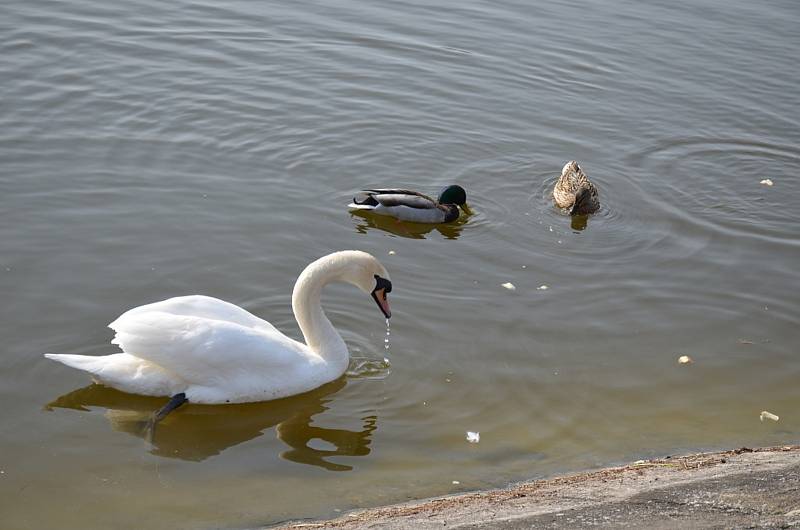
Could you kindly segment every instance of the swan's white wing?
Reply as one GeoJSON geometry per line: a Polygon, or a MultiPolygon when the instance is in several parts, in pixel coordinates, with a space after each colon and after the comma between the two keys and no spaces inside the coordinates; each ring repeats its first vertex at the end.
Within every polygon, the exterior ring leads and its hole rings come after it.
{"type": "Polygon", "coordinates": [[[110,325],[117,332],[113,343],[120,345],[124,352],[151,362],[173,373],[191,384],[207,386],[224,386],[232,381],[247,379],[254,374],[262,374],[267,377],[289,372],[307,364],[312,364],[321,360],[304,345],[285,336],[274,329],[255,329],[236,322],[217,320],[195,316],[180,315],[159,311],[139,311],[133,310],[123,315],[110,325]]]}
{"type": "Polygon", "coordinates": [[[130,317],[150,312],[158,312],[171,314],[179,316],[196,317],[235,323],[245,327],[279,332],[272,324],[235,305],[216,298],[200,295],[191,295],[172,298],[162,301],[137,307],[126,312],[108,326],[115,330],[119,322],[130,317]]]}

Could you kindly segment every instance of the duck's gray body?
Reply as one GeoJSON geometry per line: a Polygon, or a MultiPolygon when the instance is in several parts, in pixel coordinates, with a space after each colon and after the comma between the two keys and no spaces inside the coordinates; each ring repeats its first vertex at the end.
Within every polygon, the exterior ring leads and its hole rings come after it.
{"type": "Polygon", "coordinates": [[[589,180],[586,174],[575,161],[570,161],[563,167],[562,172],[554,187],[553,196],[555,204],[560,208],[569,209],[570,215],[584,215],[596,212],[600,206],[598,192],[596,188],[589,180]]]}
{"type": "Polygon", "coordinates": [[[456,220],[460,214],[457,204],[443,204],[428,196],[412,190],[387,188],[380,189],[368,189],[354,198],[352,203],[347,206],[352,209],[370,211],[376,214],[390,216],[405,221],[424,223],[444,223],[456,220]]]}

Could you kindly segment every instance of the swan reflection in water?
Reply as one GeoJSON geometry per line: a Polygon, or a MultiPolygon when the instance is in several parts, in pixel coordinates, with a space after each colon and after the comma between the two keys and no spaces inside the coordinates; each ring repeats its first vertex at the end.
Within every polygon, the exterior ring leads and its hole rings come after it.
{"type": "Polygon", "coordinates": [[[191,461],[201,461],[219,454],[227,448],[261,436],[267,428],[275,426],[277,437],[291,448],[279,455],[289,461],[321,467],[333,471],[349,471],[352,466],[330,462],[328,458],[339,456],[364,456],[370,453],[371,434],[377,427],[377,416],[371,415],[361,418],[362,426],[360,431],[311,426],[312,418],[328,409],[327,404],[335,393],[345,386],[347,380],[343,377],[311,392],[270,402],[222,405],[188,405],[176,411],[158,424],[155,430],[148,429],[152,413],[163,404],[164,399],[127,394],[95,383],[64,395],[48,404],[46,408],[65,408],[86,411],[91,407],[106,408],[105,415],[114,430],[134,435],[150,442],[152,455],[191,461]],[[319,449],[309,446],[320,440],[330,449],[319,449]]]}
{"type": "Polygon", "coordinates": [[[356,223],[355,229],[358,233],[365,234],[371,229],[376,229],[385,231],[398,236],[414,239],[425,239],[426,235],[435,230],[447,239],[457,239],[460,235],[468,220],[468,215],[462,214],[460,218],[450,223],[430,224],[401,221],[392,217],[370,213],[365,211],[354,210],[349,213],[356,223]]]}

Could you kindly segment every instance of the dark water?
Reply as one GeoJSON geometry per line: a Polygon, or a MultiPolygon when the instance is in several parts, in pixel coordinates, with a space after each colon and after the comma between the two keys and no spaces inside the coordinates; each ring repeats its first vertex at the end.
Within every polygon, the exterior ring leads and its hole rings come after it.
{"type": "Polygon", "coordinates": [[[237,528],[470,489],[678,451],[797,442],[800,437],[800,358],[798,352],[800,236],[800,141],[799,6],[796,1],[590,2],[373,2],[124,2],[12,0],[0,7],[0,304],[0,511],[3,528],[237,528]],[[289,304],[294,278],[312,258],[347,247],[367,250],[380,258],[394,279],[389,367],[383,365],[385,326],[372,301],[346,285],[329,288],[324,304],[352,351],[349,376],[308,395],[270,403],[223,407],[187,407],[166,420],[151,444],[142,438],[141,422],[163,402],[92,387],[84,375],[42,358],[44,352],[103,354],[115,351],[106,324],[130,307],[179,294],[204,293],[235,302],[299,338],[289,304]],[[370,186],[405,186],[432,193],[455,181],[467,189],[473,214],[453,226],[426,229],[349,215],[345,206],[355,190],[370,186]],[[577,159],[599,186],[603,208],[580,231],[549,204],[548,193],[562,164],[577,159]],[[758,421],[762,409],[780,415],[778,423],[758,421]],[[465,431],[481,431],[480,444],[467,444],[465,431]],[[676,363],[682,353],[695,359],[691,366],[676,363]]]}

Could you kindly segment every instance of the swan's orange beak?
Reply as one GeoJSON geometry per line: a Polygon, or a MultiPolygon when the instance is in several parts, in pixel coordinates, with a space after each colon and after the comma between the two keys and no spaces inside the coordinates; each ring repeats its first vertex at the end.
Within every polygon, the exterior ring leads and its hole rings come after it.
{"type": "Polygon", "coordinates": [[[372,296],[378,305],[380,309],[384,315],[387,319],[391,317],[391,313],[385,289],[377,289],[372,292],[372,296]]]}
{"type": "Polygon", "coordinates": [[[383,314],[387,319],[391,318],[391,312],[388,301],[387,295],[392,289],[392,285],[390,281],[375,275],[376,281],[376,286],[371,295],[378,305],[383,314]]]}

